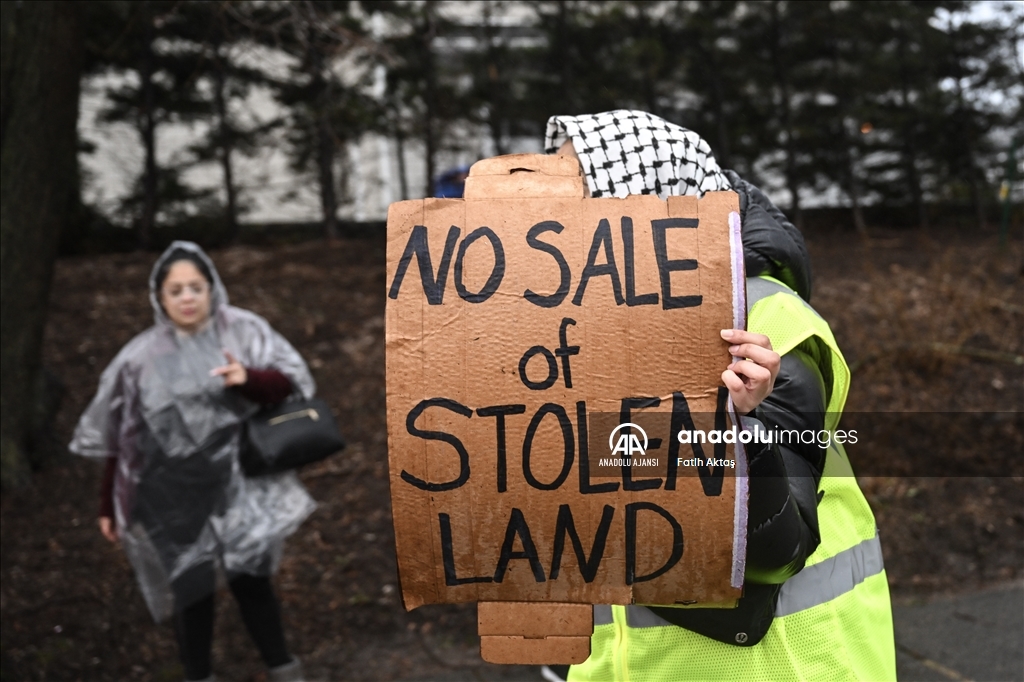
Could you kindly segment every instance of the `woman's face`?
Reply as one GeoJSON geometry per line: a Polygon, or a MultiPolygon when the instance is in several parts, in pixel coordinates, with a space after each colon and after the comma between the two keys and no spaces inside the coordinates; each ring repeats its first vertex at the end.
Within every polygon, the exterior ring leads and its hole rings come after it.
{"type": "Polygon", "coordinates": [[[210,284],[196,266],[191,261],[181,260],[172,264],[162,285],[160,293],[160,301],[169,318],[181,330],[190,333],[197,331],[209,317],[211,296],[210,284]]]}

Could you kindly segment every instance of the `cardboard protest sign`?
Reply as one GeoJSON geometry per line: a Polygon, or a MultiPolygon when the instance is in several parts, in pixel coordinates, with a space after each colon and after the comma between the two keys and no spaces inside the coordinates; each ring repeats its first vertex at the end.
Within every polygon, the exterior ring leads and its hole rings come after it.
{"type": "Polygon", "coordinates": [[[405,606],[474,601],[731,605],[739,597],[743,571],[746,495],[742,450],[731,443],[681,444],[679,430],[728,428],[727,395],[719,376],[731,360],[719,330],[743,325],[743,280],[737,196],[730,192],[710,193],[703,198],[634,196],[623,199],[585,199],[577,161],[566,157],[521,155],[478,162],[471,170],[464,199],[430,199],[393,203],[388,216],[386,340],[386,368],[390,480],[400,578],[405,606]]]}

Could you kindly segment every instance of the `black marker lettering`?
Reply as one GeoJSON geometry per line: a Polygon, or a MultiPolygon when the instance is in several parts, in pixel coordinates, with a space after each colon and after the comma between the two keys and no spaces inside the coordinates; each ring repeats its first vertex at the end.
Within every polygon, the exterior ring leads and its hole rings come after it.
{"type": "MultiPolygon", "coordinates": [[[[668,467],[665,485],[665,490],[675,490],[678,476],[678,464],[680,444],[677,435],[684,427],[692,431],[694,427],[685,396],[680,392],[673,392],[672,411],[668,452],[668,467]]],[[[703,458],[702,448],[699,457],[703,458]]],[[[698,448],[700,444],[696,443],[698,448]]]]}
{"type": "Polygon", "coordinates": [[[534,576],[537,583],[545,582],[544,572],[527,524],[521,510],[517,508],[512,508],[510,517],[500,555],[493,579],[494,582],[501,583],[507,570],[509,561],[515,559],[528,559],[534,576]],[[515,538],[518,534],[524,550],[520,552],[513,551],[515,538]]]}
{"type": "Polygon", "coordinates": [[[443,564],[444,568],[446,586],[455,586],[474,583],[485,583],[492,582],[493,578],[489,576],[482,576],[466,578],[458,578],[456,572],[450,518],[448,514],[439,513],[438,516],[440,528],[443,564]]]}
{"type": "Polygon", "coordinates": [[[585,401],[577,401],[576,409],[578,429],[579,459],[578,471],[579,477],[579,489],[581,494],[594,494],[616,492],[619,488],[619,482],[606,482],[594,485],[590,481],[589,465],[588,420],[585,401]]]}
{"type": "Polygon", "coordinates": [[[497,491],[501,493],[507,491],[507,469],[505,416],[525,413],[525,405],[502,405],[480,408],[476,410],[478,416],[485,417],[496,417],[497,478],[497,491]]]}
{"type": "Polygon", "coordinates": [[[480,303],[486,301],[495,293],[503,278],[506,265],[503,247],[498,237],[489,227],[483,226],[470,233],[459,246],[455,264],[454,275],[456,289],[460,297],[471,303],[480,303]],[[491,244],[495,261],[491,273],[482,289],[476,294],[470,293],[463,283],[463,263],[467,249],[474,241],[485,236],[491,244]]]}
{"type": "Polygon", "coordinates": [[[625,570],[625,581],[627,585],[648,581],[663,575],[678,563],[683,553],[683,535],[681,526],[671,514],[661,507],[655,504],[646,502],[626,504],[625,515],[626,547],[625,570]],[[636,523],[637,513],[641,510],[647,510],[655,512],[668,522],[672,528],[673,536],[672,550],[669,558],[661,567],[650,573],[640,576],[636,575],[636,547],[637,541],[636,523]]]}
{"type": "Polygon", "coordinates": [[[697,228],[699,223],[698,219],[676,218],[652,220],[652,231],[656,260],[658,265],[662,294],[662,304],[664,310],[699,306],[702,302],[702,295],[675,296],[671,294],[670,272],[695,270],[698,262],[694,259],[676,259],[670,260],[667,255],[666,230],[678,228],[697,228]]]}
{"type": "MultiPolygon", "coordinates": [[[[666,489],[675,489],[675,477],[679,454],[679,445],[677,435],[681,429],[692,431],[696,430],[686,399],[681,392],[673,392],[672,433],[669,449],[669,481],[666,485],[666,489]]],[[[696,467],[705,496],[721,496],[725,468],[722,466],[709,468],[703,463],[707,461],[702,445],[696,438],[691,438],[690,446],[695,459],[700,463],[696,467]]],[[[716,420],[716,429],[725,430],[725,399],[729,394],[724,387],[719,387],[717,397],[716,420]]],[[[725,444],[721,444],[721,455],[724,455],[725,444]]],[[[716,457],[719,445],[716,445],[716,457]]]]}
{"type": "Polygon", "coordinates": [[[552,567],[549,575],[552,580],[556,580],[560,572],[560,564],[564,550],[565,536],[568,535],[573,547],[581,573],[586,583],[592,582],[595,578],[600,565],[614,512],[614,508],[609,505],[604,505],[601,521],[596,532],[589,559],[587,558],[575,526],[571,510],[568,504],[562,504],[559,508],[556,524],[552,563],[552,567]]]}
{"type": "Polygon", "coordinates": [[[442,305],[448,271],[456,242],[460,234],[460,228],[454,225],[450,227],[436,277],[433,271],[427,236],[427,227],[417,224],[413,229],[396,271],[388,296],[392,299],[396,299],[413,255],[416,254],[423,290],[429,305],[442,305]]]}
{"type": "Polygon", "coordinates": [[[563,407],[554,403],[545,403],[532,418],[527,428],[523,445],[522,465],[524,477],[531,486],[540,490],[557,490],[566,479],[570,471],[575,455],[575,451],[572,425],[563,407]],[[547,414],[554,414],[558,420],[563,439],[563,466],[558,476],[549,484],[541,483],[533,474],[531,467],[531,453],[534,439],[537,430],[542,420],[547,414]]]}
{"type": "Polygon", "coordinates": [[[559,334],[560,345],[555,351],[555,355],[561,358],[563,379],[566,388],[572,388],[572,384],[570,367],[569,356],[574,355],[578,355],[580,351],[580,346],[576,345],[570,347],[567,343],[567,327],[570,325],[576,325],[576,321],[572,318],[564,317],[560,323],[559,334]]]}
{"type": "Polygon", "coordinates": [[[458,453],[460,464],[460,472],[458,477],[451,481],[443,483],[434,483],[425,481],[409,473],[403,469],[399,477],[411,485],[425,491],[438,492],[456,489],[464,485],[468,481],[470,474],[469,455],[464,445],[457,437],[443,432],[422,430],[415,426],[415,422],[422,413],[429,407],[439,407],[450,410],[465,417],[471,417],[473,413],[471,409],[453,400],[442,398],[433,398],[420,401],[407,415],[406,424],[407,431],[412,435],[427,440],[436,440],[445,442],[451,445],[458,453]]]}
{"type": "Polygon", "coordinates": [[[607,219],[601,219],[593,237],[586,265],[581,276],[580,282],[572,301],[573,305],[580,306],[589,280],[593,277],[606,275],[610,276],[616,305],[623,305],[624,301],[622,294],[618,270],[615,261],[610,226],[607,219]],[[600,265],[596,264],[598,252],[603,245],[606,263],[600,265]]]}
{"type": "Polygon", "coordinates": [[[652,305],[658,303],[659,298],[657,293],[652,293],[637,295],[635,291],[635,275],[634,252],[633,223],[630,217],[622,216],[621,221],[621,230],[624,248],[625,284],[625,300],[627,306],[652,305]]]}
{"type": "MultiPolygon", "coordinates": [[[[640,409],[650,407],[657,407],[660,403],[660,399],[656,397],[622,398],[620,409],[620,424],[632,422],[631,409],[640,409]]],[[[628,464],[621,467],[623,482],[623,490],[636,491],[655,489],[661,487],[662,479],[658,478],[635,481],[632,478],[632,471],[628,464]]],[[[659,438],[649,438],[648,450],[659,449],[663,441],[659,438]]]]}
{"type": "Polygon", "coordinates": [[[521,358],[518,367],[519,376],[524,385],[533,390],[545,390],[554,385],[558,375],[558,369],[554,354],[549,350],[543,346],[537,345],[528,349],[521,358]],[[541,354],[547,362],[548,374],[544,380],[536,382],[529,379],[526,370],[530,359],[536,354],[541,354]]]}
{"type": "Polygon", "coordinates": [[[527,288],[523,296],[530,302],[541,307],[548,308],[555,307],[561,304],[569,293],[571,273],[568,263],[561,252],[556,246],[540,241],[538,237],[545,232],[553,232],[559,235],[564,228],[560,223],[553,221],[544,221],[533,226],[527,233],[527,242],[530,247],[550,254],[559,266],[560,280],[558,288],[552,295],[540,295],[527,288]]]}

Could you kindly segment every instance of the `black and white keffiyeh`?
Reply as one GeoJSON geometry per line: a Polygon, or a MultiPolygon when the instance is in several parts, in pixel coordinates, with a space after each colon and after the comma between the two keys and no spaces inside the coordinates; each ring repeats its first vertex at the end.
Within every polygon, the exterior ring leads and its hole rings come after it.
{"type": "Polygon", "coordinates": [[[719,167],[707,142],[696,133],[645,112],[630,110],[616,110],[597,114],[576,116],[553,116],[548,120],[545,138],[546,153],[555,153],[566,140],[570,138],[581,163],[592,197],[623,197],[636,194],[654,194],[663,199],[673,195],[703,196],[705,192],[733,189],[719,167]]]}

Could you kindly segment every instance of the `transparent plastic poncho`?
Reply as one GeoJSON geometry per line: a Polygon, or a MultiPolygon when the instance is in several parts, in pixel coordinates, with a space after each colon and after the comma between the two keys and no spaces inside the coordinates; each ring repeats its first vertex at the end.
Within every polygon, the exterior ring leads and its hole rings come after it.
{"type": "Polygon", "coordinates": [[[270,575],[277,570],[284,538],[295,531],[316,505],[293,472],[250,478],[243,475],[238,458],[242,422],[259,408],[209,371],[226,364],[225,349],[247,367],[278,370],[291,380],[294,397],[312,397],[316,387],[305,363],[296,350],[259,315],[229,305],[226,292],[211,260],[192,242],[174,242],[157,261],[150,278],[150,296],[156,324],[132,339],[102,373],[97,394],[81,417],[69,448],[78,455],[115,459],[114,508],[118,533],[151,613],[157,622],[207,595],[216,586],[212,577],[217,570],[227,575],[270,575]],[[156,274],[175,248],[190,251],[206,262],[212,277],[210,318],[205,326],[192,335],[177,330],[158,302],[156,274]]]}

